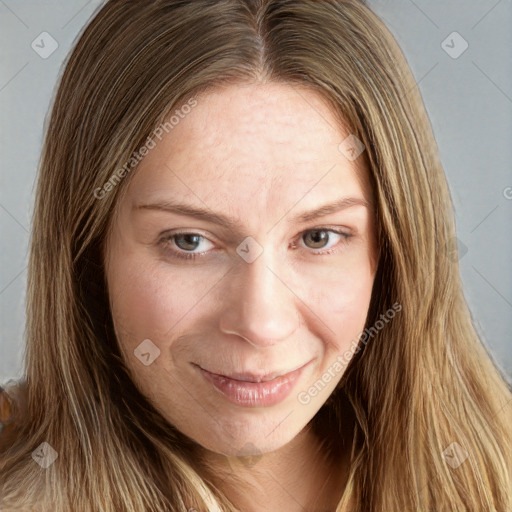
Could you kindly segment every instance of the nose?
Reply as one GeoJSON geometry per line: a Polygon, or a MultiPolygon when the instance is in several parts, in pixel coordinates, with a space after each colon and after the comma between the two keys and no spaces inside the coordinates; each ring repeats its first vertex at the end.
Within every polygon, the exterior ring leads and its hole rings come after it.
{"type": "Polygon", "coordinates": [[[224,300],[224,307],[220,322],[221,332],[240,336],[257,348],[262,348],[273,345],[290,338],[301,323],[297,303],[301,301],[294,292],[293,283],[288,283],[284,272],[276,270],[277,266],[274,259],[269,251],[264,250],[262,254],[253,263],[248,263],[242,260],[239,267],[235,271],[235,276],[230,281],[230,285],[227,291],[228,300],[224,300]]]}

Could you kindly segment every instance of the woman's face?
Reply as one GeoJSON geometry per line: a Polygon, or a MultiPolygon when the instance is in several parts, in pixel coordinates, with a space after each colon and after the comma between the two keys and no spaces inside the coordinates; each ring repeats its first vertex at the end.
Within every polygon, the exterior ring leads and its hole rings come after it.
{"type": "Polygon", "coordinates": [[[124,358],[137,386],[175,427],[207,449],[227,455],[265,453],[285,445],[303,429],[335,389],[356,346],[367,315],[376,265],[376,249],[373,217],[364,159],[346,147],[354,140],[341,131],[331,111],[318,94],[310,90],[275,84],[231,86],[208,93],[174,119],[142,160],[118,206],[107,243],[106,272],[115,332],[124,358]],[[339,201],[338,208],[321,209],[339,201]]]}

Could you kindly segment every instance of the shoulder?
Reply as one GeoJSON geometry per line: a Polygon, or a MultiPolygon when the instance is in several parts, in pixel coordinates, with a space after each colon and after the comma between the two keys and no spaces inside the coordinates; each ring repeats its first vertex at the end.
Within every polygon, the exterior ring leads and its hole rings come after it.
{"type": "Polygon", "coordinates": [[[14,440],[21,424],[22,414],[26,400],[26,391],[24,383],[11,381],[6,384],[0,386],[0,453],[8,448],[14,440]]]}

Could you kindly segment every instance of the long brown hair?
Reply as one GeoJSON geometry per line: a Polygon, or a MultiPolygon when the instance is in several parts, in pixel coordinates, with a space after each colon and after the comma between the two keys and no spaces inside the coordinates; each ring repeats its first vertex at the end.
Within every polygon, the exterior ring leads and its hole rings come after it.
{"type": "Polygon", "coordinates": [[[27,301],[27,333],[24,377],[19,387],[24,397],[10,436],[2,444],[1,474],[3,507],[59,511],[136,511],[237,510],[196,464],[194,443],[166,422],[130,380],[113,334],[103,267],[103,245],[115,205],[137,167],[133,159],[152,133],[182,105],[223,84],[278,82],[319,91],[332,107],[342,125],[363,142],[375,197],[380,259],[366,326],[373,326],[381,313],[400,303],[402,311],[353,357],[335,392],[312,421],[330,417],[329,435],[335,445],[340,442],[337,424],[350,407],[354,417],[349,479],[338,511],[512,511],[512,390],[476,334],[463,294],[452,243],[455,233],[451,201],[435,142],[420,95],[404,57],[386,27],[363,2],[334,0],[110,0],[99,10],[83,32],[67,60],[53,104],[41,158],[31,240],[27,301]],[[45,470],[30,456],[44,441],[56,451],[57,459],[45,470]]]}

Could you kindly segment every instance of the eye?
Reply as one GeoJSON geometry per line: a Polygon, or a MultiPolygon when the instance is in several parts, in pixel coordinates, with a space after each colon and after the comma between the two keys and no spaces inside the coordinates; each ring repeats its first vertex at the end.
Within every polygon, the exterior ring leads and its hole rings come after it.
{"type": "MultiPolygon", "coordinates": [[[[352,235],[341,230],[323,227],[313,229],[302,232],[299,239],[304,241],[306,248],[315,249],[324,249],[319,251],[314,251],[313,254],[318,255],[330,254],[340,249],[340,245],[345,244],[352,235]],[[329,244],[329,242],[333,242],[328,249],[325,249],[329,244]]],[[[292,249],[297,247],[296,243],[292,244],[292,249]]]]}
{"type": "MultiPolygon", "coordinates": [[[[165,234],[160,238],[160,243],[171,256],[182,259],[194,259],[208,255],[213,244],[209,239],[199,233],[191,232],[174,232],[165,234]],[[209,242],[211,247],[199,252],[193,252],[205,241],[209,242]]],[[[324,227],[320,227],[302,232],[296,240],[291,245],[291,249],[297,249],[297,239],[305,240],[305,249],[318,249],[313,251],[313,255],[324,255],[336,252],[342,248],[342,245],[347,243],[352,234],[336,229],[324,227]],[[331,243],[330,247],[326,248],[331,243]]]]}
{"type": "Polygon", "coordinates": [[[166,250],[170,252],[172,256],[184,259],[192,259],[203,256],[208,252],[207,248],[201,252],[190,252],[200,247],[201,242],[208,239],[200,234],[192,232],[181,232],[164,235],[161,242],[166,250]]]}

